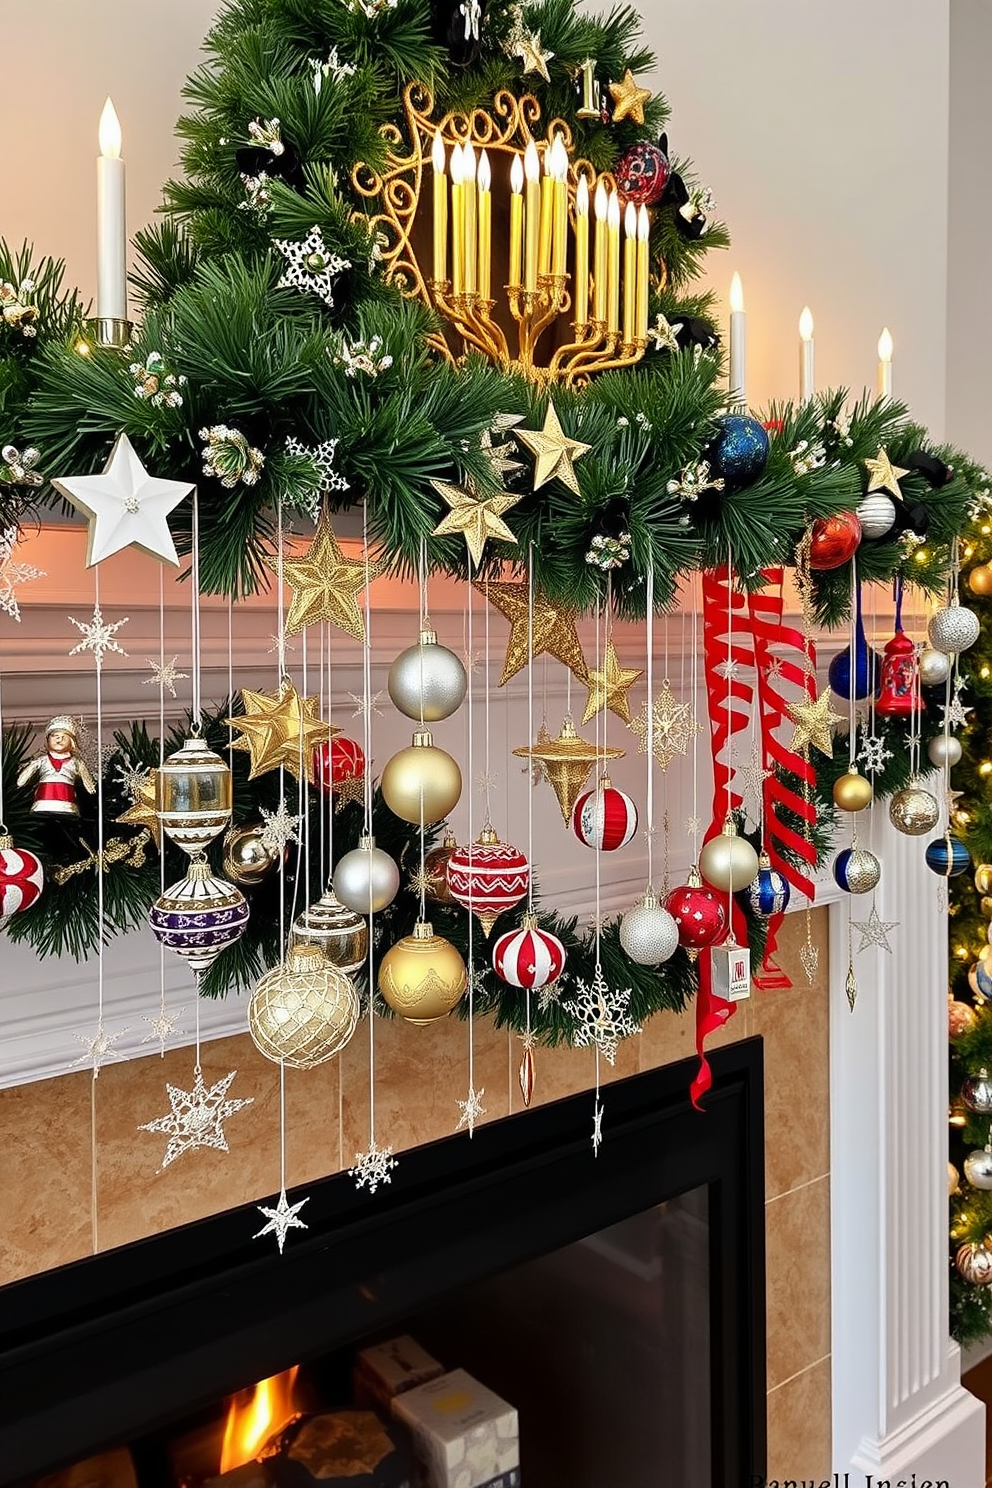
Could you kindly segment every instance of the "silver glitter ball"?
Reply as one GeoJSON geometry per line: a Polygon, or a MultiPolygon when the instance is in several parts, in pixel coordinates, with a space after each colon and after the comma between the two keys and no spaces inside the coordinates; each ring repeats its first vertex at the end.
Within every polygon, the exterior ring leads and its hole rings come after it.
{"type": "Polygon", "coordinates": [[[400,712],[418,722],[431,723],[447,718],[457,710],[464,698],[467,686],[466,671],[460,659],[448,648],[439,644],[434,630],[422,630],[418,644],[410,647],[397,656],[389,671],[387,685],[390,698],[400,712]]]}
{"type": "Polygon", "coordinates": [[[357,913],[366,915],[383,910],[391,903],[399,889],[400,877],[397,864],[386,852],[376,847],[373,838],[363,835],[357,848],[341,857],[334,871],[332,883],[333,891],[340,903],[357,913]]]}
{"type": "Polygon", "coordinates": [[[962,1083],[961,1094],[963,1102],[970,1110],[979,1115],[992,1115],[992,1081],[987,1070],[983,1068],[975,1076],[970,1076],[962,1083]]]}
{"type": "Polygon", "coordinates": [[[877,886],[881,875],[881,865],[875,854],[866,849],[856,848],[851,850],[844,874],[847,890],[853,894],[867,893],[877,886]]]}
{"type": "Polygon", "coordinates": [[[620,919],[619,934],[621,946],[631,961],[638,965],[655,966],[669,959],[679,944],[678,928],[672,915],[660,904],[656,895],[649,891],[620,919]]]}
{"type": "Polygon", "coordinates": [[[939,806],[935,797],[915,782],[892,795],[889,806],[890,821],[897,830],[907,835],[916,836],[928,832],[935,826],[939,816],[939,806]]]}
{"type": "Polygon", "coordinates": [[[878,492],[867,495],[855,510],[862,528],[863,536],[868,539],[880,539],[887,535],[895,525],[896,511],[894,503],[890,497],[883,492],[878,492]]]}
{"type": "Polygon", "coordinates": [[[929,621],[927,635],[930,646],[949,655],[954,655],[972,646],[980,635],[980,621],[973,611],[954,603],[949,607],[935,613],[929,621]]]}
{"type": "Polygon", "coordinates": [[[978,1149],[971,1152],[966,1158],[963,1166],[966,1179],[974,1187],[981,1190],[992,1190],[992,1151],[985,1149],[978,1149]]]}
{"type": "Polygon", "coordinates": [[[951,735],[946,737],[941,734],[930,740],[927,749],[928,759],[937,768],[952,767],[958,764],[962,756],[962,747],[958,739],[951,735]]]}
{"type": "Polygon", "coordinates": [[[919,674],[921,687],[932,687],[942,685],[946,682],[950,672],[950,659],[945,652],[929,647],[923,647],[919,657],[919,674]]]}

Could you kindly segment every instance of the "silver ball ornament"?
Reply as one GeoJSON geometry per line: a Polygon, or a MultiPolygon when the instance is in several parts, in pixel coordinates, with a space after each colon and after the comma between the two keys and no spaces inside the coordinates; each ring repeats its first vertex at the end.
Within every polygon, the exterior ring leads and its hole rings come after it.
{"type": "Polygon", "coordinates": [[[945,652],[929,647],[924,647],[921,651],[919,657],[919,670],[920,686],[925,687],[933,687],[942,685],[946,682],[950,672],[950,659],[945,652]]]}
{"type": "Polygon", "coordinates": [[[935,826],[939,816],[939,804],[931,793],[914,782],[907,787],[894,793],[889,803],[889,815],[892,825],[905,835],[916,836],[928,832],[935,826]]]}
{"type": "Polygon", "coordinates": [[[855,510],[862,528],[863,536],[868,539],[880,539],[887,535],[895,525],[896,515],[895,505],[891,498],[882,491],[867,495],[855,510]]]}
{"type": "Polygon", "coordinates": [[[678,927],[673,917],[660,903],[654,892],[650,890],[621,918],[619,929],[621,946],[631,961],[638,965],[655,966],[669,959],[677,948],[679,940],[678,927]]]}
{"type": "Polygon", "coordinates": [[[387,686],[390,698],[399,711],[415,721],[429,723],[447,718],[457,710],[464,698],[467,686],[465,667],[455,653],[438,643],[436,631],[421,630],[419,643],[403,651],[393,662],[388,675],[387,686]]]}
{"type": "Polygon", "coordinates": [[[931,739],[927,747],[927,754],[930,761],[936,768],[953,767],[960,762],[962,755],[962,747],[958,739],[953,736],[940,734],[931,739]]]}
{"type": "Polygon", "coordinates": [[[384,910],[394,899],[399,888],[400,876],[397,864],[387,853],[375,846],[374,838],[363,834],[357,848],[342,856],[334,871],[332,883],[333,891],[340,903],[357,913],[366,915],[384,910]]]}
{"type": "Polygon", "coordinates": [[[965,1178],[972,1187],[985,1191],[992,1190],[992,1150],[986,1149],[975,1149],[966,1157],[963,1165],[965,1178]]]}
{"type": "Polygon", "coordinates": [[[700,852],[698,866],[703,877],[711,887],[727,892],[737,892],[747,887],[757,875],[759,868],[758,854],[748,841],[739,835],[733,819],[728,816],[720,833],[705,844],[700,852]]]}
{"type": "Polygon", "coordinates": [[[980,635],[980,621],[973,611],[955,603],[935,613],[928,623],[927,636],[930,646],[949,655],[954,655],[972,646],[980,635]]]}
{"type": "Polygon", "coordinates": [[[976,1075],[967,1077],[962,1084],[961,1095],[964,1104],[974,1113],[984,1116],[992,1114],[992,1081],[987,1070],[983,1068],[976,1075]]]}

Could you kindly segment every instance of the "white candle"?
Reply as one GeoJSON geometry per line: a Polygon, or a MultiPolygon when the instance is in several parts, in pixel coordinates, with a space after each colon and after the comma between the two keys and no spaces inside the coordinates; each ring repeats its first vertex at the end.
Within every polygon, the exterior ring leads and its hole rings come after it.
{"type": "Polygon", "coordinates": [[[125,320],[127,315],[126,262],[125,167],[121,157],[122,135],[120,123],[112,102],[108,96],[101,114],[98,133],[100,153],[97,162],[97,285],[96,308],[98,317],[125,320]]]}
{"type": "Polygon", "coordinates": [[[877,349],[878,355],[877,390],[879,397],[892,397],[892,371],[893,339],[886,326],[879,337],[877,349]]]}
{"type": "Polygon", "coordinates": [[[732,401],[746,405],[745,365],[746,359],[746,324],[743,289],[739,273],[735,271],[730,288],[730,312],[729,361],[730,368],[729,388],[732,401]]]}
{"type": "Polygon", "coordinates": [[[813,398],[815,391],[814,360],[814,343],[813,339],[814,325],[811,309],[807,305],[801,313],[799,321],[800,349],[799,376],[799,395],[801,403],[806,403],[813,398]]]}

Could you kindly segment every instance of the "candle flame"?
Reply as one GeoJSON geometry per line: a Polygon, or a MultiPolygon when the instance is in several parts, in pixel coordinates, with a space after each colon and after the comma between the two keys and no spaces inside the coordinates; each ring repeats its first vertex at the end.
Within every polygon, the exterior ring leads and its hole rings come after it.
{"type": "Polygon", "coordinates": [[[619,231],[621,216],[619,197],[616,192],[610,192],[609,196],[607,212],[607,221],[610,228],[619,231]]]}
{"type": "Polygon", "coordinates": [[[452,149],[451,154],[449,168],[452,185],[461,185],[464,179],[463,154],[461,143],[456,142],[452,149]]]}
{"type": "Polygon", "coordinates": [[[731,311],[735,313],[744,312],[744,296],[741,278],[739,273],[735,270],[731,282],[729,299],[731,311]]]}
{"type": "Polygon", "coordinates": [[[560,135],[556,133],[550,152],[550,173],[555,180],[562,181],[567,180],[568,166],[568,154],[560,135]]]}
{"type": "Polygon", "coordinates": [[[603,221],[607,219],[608,213],[608,192],[601,178],[596,185],[594,201],[594,210],[597,221],[603,221]]]}
{"type": "Polygon", "coordinates": [[[522,193],[524,181],[524,169],[522,160],[520,154],[516,153],[513,158],[510,171],[510,180],[512,193],[519,196],[522,193]]]}
{"type": "Polygon", "coordinates": [[[462,181],[474,181],[476,176],[476,154],[471,142],[467,142],[462,148],[462,181]]]}
{"type": "Polygon", "coordinates": [[[636,208],[633,202],[628,202],[625,209],[624,218],[624,228],[625,236],[629,239],[636,238],[637,230],[637,213],[636,208]]]}
{"type": "Polygon", "coordinates": [[[540,160],[535,142],[531,139],[527,145],[524,157],[524,169],[527,180],[531,182],[540,181],[540,160]]]}
{"type": "Polygon", "coordinates": [[[813,339],[814,325],[813,316],[809,306],[805,306],[802,311],[799,320],[799,333],[802,340],[808,342],[813,339]]]}
{"type": "Polygon", "coordinates": [[[488,192],[491,188],[491,169],[487,153],[483,149],[479,160],[477,177],[479,190],[488,192]]]}
{"type": "Polygon", "coordinates": [[[445,148],[439,129],[435,134],[432,150],[432,159],[434,172],[438,174],[443,174],[445,169],[445,148]]]}
{"type": "Polygon", "coordinates": [[[575,211],[577,216],[588,216],[589,208],[589,192],[586,174],[580,174],[577,184],[575,202],[575,211]]]}
{"type": "Polygon", "coordinates": [[[879,337],[877,349],[879,360],[885,362],[891,362],[893,355],[893,339],[887,327],[884,327],[879,337]]]}
{"type": "Polygon", "coordinates": [[[650,217],[645,205],[641,204],[638,210],[637,231],[637,236],[640,241],[648,241],[650,234],[650,217]]]}
{"type": "Polygon", "coordinates": [[[120,159],[122,148],[122,132],[120,122],[112,101],[108,95],[101,113],[98,129],[98,137],[100,153],[104,158],[120,159]]]}

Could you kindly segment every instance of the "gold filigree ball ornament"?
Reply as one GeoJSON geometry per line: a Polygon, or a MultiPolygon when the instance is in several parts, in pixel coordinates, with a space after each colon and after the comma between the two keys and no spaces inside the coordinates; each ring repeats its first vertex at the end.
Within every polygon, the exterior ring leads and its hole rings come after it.
{"type": "Polygon", "coordinates": [[[620,943],[627,956],[637,965],[656,966],[666,961],[674,954],[679,942],[679,929],[672,915],[660,903],[656,894],[650,888],[634,906],[621,917],[619,928],[620,943]]]}
{"type": "Polygon", "coordinates": [[[757,852],[746,838],[740,836],[733,817],[728,815],[719,834],[704,844],[699,856],[699,870],[706,882],[712,887],[725,892],[737,892],[748,887],[757,875],[760,866],[757,852]]]}
{"type": "Polygon", "coordinates": [[[385,804],[399,817],[412,824],[432,825],[448,816],[460,797],[462,786],[461,771],[452,756],[435,746],[430,731],[422,728],[414,733],[412,745],[391,757],[382,772],[380,787],[385,804]]]}
{"type": "Polygon", "coordinates": [[[394,660],[388,675],[387,686],[390,698],[396,708],[407,717],[422,723],[432,723],[448,718],[458,709],[465,697],[467,682],[465,667],[457,655],[439,642],[435,630],[425,629],[420,632],[419,643],[405,650],[394,660]]]}
{"type": "Polygon", "coordinates": [[[246,823],[228,830],[224,838],[222,865],[225,876],[233,882],[242,886],[254,886],[260,884],[279,861],[284,854],[269,848],[264,839],[264,826],[259,823],[246,823]]]}
{"type": "Polygon", "coordinates": [[[454,903],[447,882],[447,864],[458,845],[456,835],[448,828],[445,833],[442,843],[432,849],[425,855],[423,868],[425,880],[425,895],[432,901],[439,904],[449,904],[454,903]]]}
{"type": "Polygon", "coordinates": [[[982,896],[992,895],[992,864],[984,863],[975,868],[974,879],[976,891],[982,896]]]}
{"type": "Polygon", "coordinates": [[[412,935],[403,938],[390,948],[380,962],[377,985],[385,1001],[404,1020],[417,1025],[425,1025],[447,1015],[457,1004],[467,988],[467,972],[463,958],[453,945],[442,937],[435,935],[430,922],[423,921],[416,923],[412,935]]]}
{"type": "Polygon", "coordinates": [[[951,662],[949,657],[945,652],[926,646],[921,649],[918,660],[918,665],[920,685],[925,688],[944,686],[950,673],[951,662]]]}
{"type": "Polygon", "coordinates": [[[366,961],[368,948],[368,927],[366,918],[340,903],[330,884],[320,898],[297,916],[291,929],[290,948],[306,945],[316,946],[331,964],[347,974],[357,971],[366,961]]]}
{"type": "Polygon", "coordinates": [[[230,821],[232,806],[232,777],[227,763],[207,746],[194,727],[180,749],[168,756],[157,771],[157,814],[163,830],[176,845],[192,856],[198,853],[226,829],[230,821]]]}
{"type": "Polygon", "coordinates": [[[248,1028],[255,1045],[267,1059],[301,1069],[312,1069],[340,1051],[353,1035],[361,1011],[357,992],[346,973],[331,964],[316,945],[293,945],[285,962],[266,973],[255,986],[248,1005],[248,1028]]]}
{"type": "Polygon", "coordinates": [[[372,836],[363,833],[356,848],[342,856],[334,871],[332,882],[335,896],[347,908],[364,915],[381,912],[394,900],[400,884],[399,868],[391,856],[376,846],[372,836]]]}
{"type": "Polygon", "coordinates": [[[938,769],[947,768],[952,768],[958,764],[962,757],[962,747],[959,740],[952,735],[937,734],[929,742],[927,748],[927,755],[930,762],[938,769]]]}
{"type": "Polygon", "coordinates": [[[930,646],[949,655],[955,655],[973,645],[979,636],[981,627],[978,617],[974,612],[960,605],[955,596],[947,608],[938,611],[930,618],[926,635],[930,646]]]}
{"type": "Polygon", "coordinates": [[[193,859],[187,876],[162,892],[149,911],[149,923],[158,941],[173,950],[196,972],[206,971],[221,952],[241,936],[250,917],[247,902],[237,887],[213,875],[205,858],[193,859]]]}
{"type": "Polygon", "coordinates": [[[992,1250],[985,1245],[968,1242],[959,1247],[955,1255],[955,1265],[962,1278],[972,1286],[987,1286],[992,1283],[992,1250]]]}
{"type": "Polygon", "coordinates": [[[992,594],[992,566],[985,564],[979,564],[972,568],[967,575],[967,581],[969,589],[974,595],[984,597],[992,594]]]}
{"type": "Polygon", "coordinates": [[[914,780],[910,785],[894,793],[889,802],[889,817],[894,828],[905,835],[917,836],[932,830],[939,817],[939,806],[935,797],[914,780]]]}
{"type": "Polygon", "coordinates": [[[961,1089],[961,1098],[968,1109],[979,1115],[985,1116],[992,1115],[992,1080],[987,1069],[983,1067],[963,1081],[961,1089]]]}
{"type": "Polygon", "coordinates": [[[965,1158],[963,1166],[965,1179],[974,1188],[985,1191],[992,1190],[992,1147],[974,1150],[965,1158]]]}
{"type": "Polygon", "coordinates": [[[873,798],[873,790],[870,782],[854,768],[839,777],[834,783],[832,792],[834,804],[840,809],[849,812],[858,812],[869,806],[873,798]]]}

